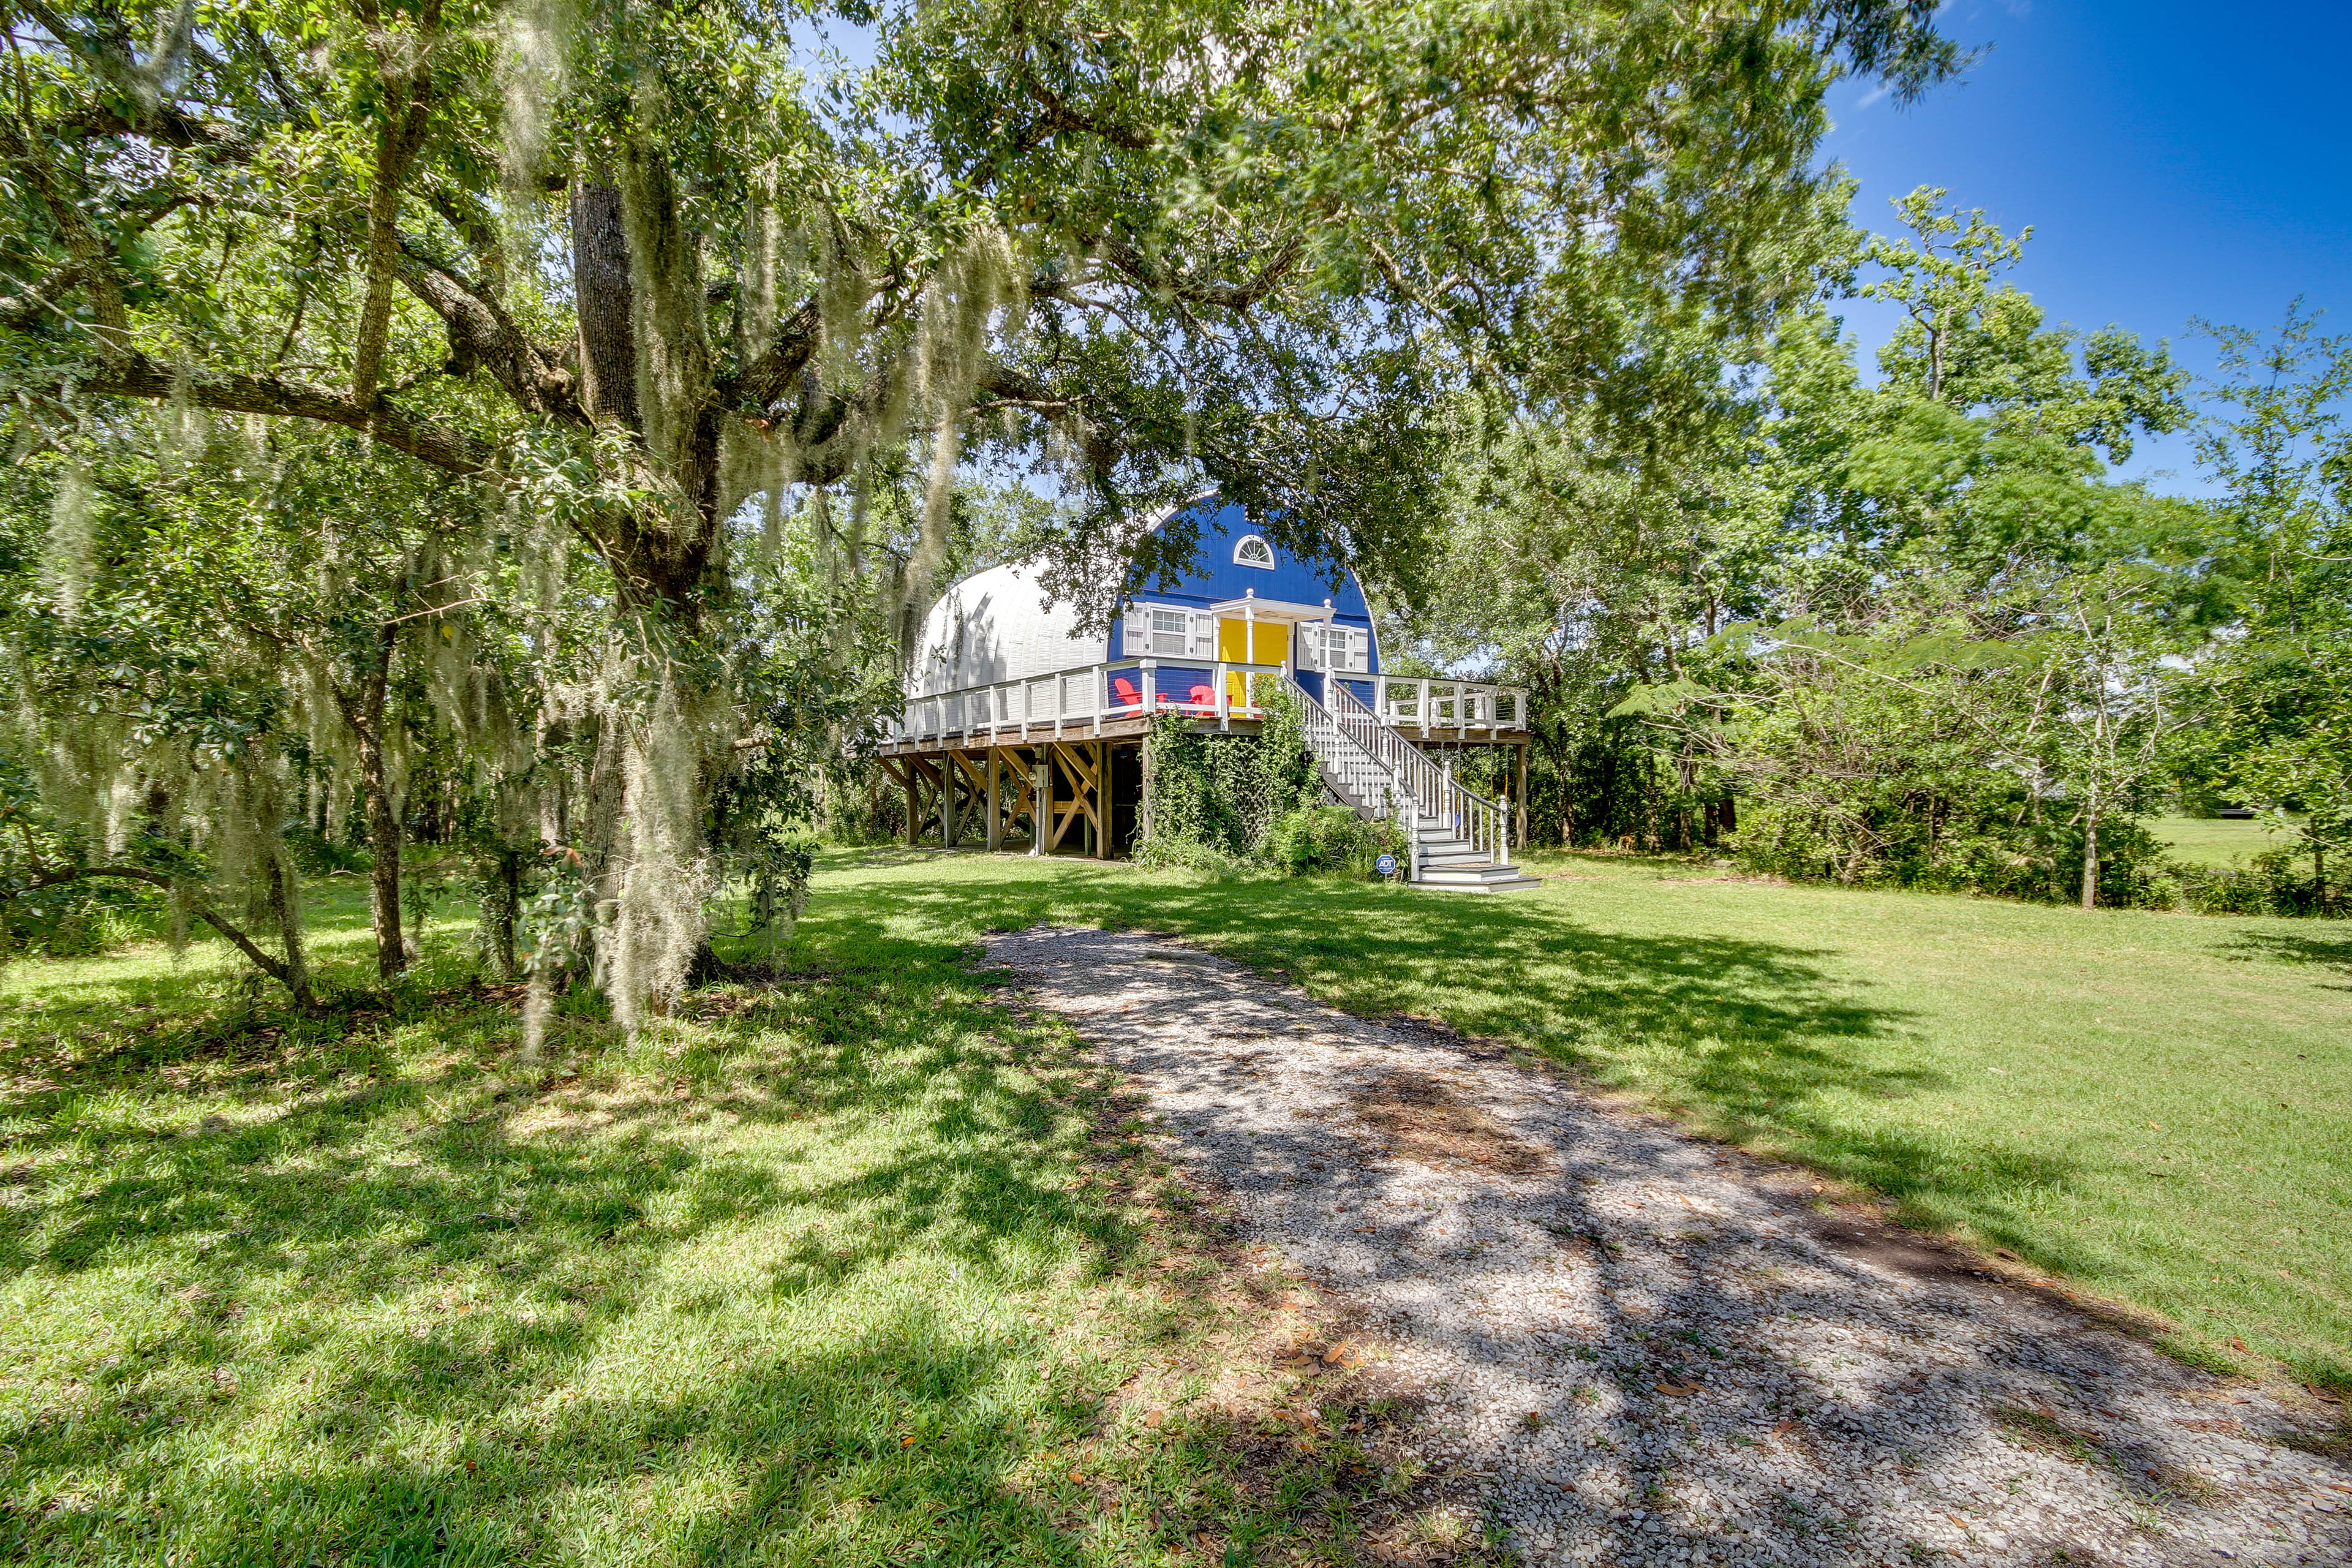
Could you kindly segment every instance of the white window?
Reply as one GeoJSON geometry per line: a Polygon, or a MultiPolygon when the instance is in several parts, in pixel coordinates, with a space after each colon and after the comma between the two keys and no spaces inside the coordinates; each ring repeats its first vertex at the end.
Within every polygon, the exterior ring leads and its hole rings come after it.
{"type": "Polygon", "coordinates": [[[1300,627],[1300,658],[1302,668],[1352,673],[1370,672],[1370,630],[1320,623],[1307,623],[1300,627]]]}
{"type": "Polygon", "coordinates": [[[1213,658],[1215,617],[1203,612],[1162,606],[1130,605],[1124,620],[1121,657],[1213,658]]]}
{"type": "Polygon", "coordinates": [[[1271,570],[1276,566],[1273,550],[1262,537],[1254,534],[1244,537],[1236,542],[1234,552],[1234,560],[1237,564],[1257,568],[1271,570]]]}
{"type": "Polygon", "coordinates": [[[1151,614],[1150,652],[1157,655],[1182,657],[1188,649],[1189,616],[1184,610],[1154,609],[1151,614]]]}

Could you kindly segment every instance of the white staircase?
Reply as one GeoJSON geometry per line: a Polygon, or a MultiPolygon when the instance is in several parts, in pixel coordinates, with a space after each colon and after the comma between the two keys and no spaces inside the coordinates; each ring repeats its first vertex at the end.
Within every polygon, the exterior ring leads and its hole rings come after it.
{"type": "Polygon", "coordinates": [[[1306,738],[1328,785],[1336,796],[1368,820],[1393,819],[1403,831],[1410,849],[1409,879],[1425,887],[1475,892],[1515,891],[1540,885],[1505,858],[1511,828],[1507,806],[1465,789],[1452,778],[1450,769],[1435,762],[1359,702],[1334,675],[1324,679],[1331,704],[1320,704],[1286,675],[1291,694],[1302,706],[1306,738]]]}

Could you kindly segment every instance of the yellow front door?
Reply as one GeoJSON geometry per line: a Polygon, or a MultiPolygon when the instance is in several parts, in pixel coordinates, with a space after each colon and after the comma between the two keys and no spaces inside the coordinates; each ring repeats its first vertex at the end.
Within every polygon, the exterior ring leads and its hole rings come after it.
{"type": "MultiPolygon", "coordinates": [[[[1223,662],[1282,666],[1288,658],[1290,625],[1284,622],[1252,622],[1240,618],[1221,618],[1218,625],[1217,657],[1223,662]]],[[[1247,678],[1235,672],[1228,677],[1228,705],[1244,707],[1248,703],[1247,678]]]]}

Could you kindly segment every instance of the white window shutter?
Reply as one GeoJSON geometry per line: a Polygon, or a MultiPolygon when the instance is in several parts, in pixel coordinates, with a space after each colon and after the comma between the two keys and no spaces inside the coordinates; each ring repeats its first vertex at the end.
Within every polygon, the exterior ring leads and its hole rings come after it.
{"type": "Polygon", "coordinates": [[[1150,612],[1147,609],[1130,605],[1124,615],[1120,658],[1139,657],[1150,653],[1150,612]]]}
{"type": "Polygon", "coordinates": [[[1297,668],[1303,671],[1316,671],[1325,668],[1322,653],[1322,627],[1309,622],[1297,627],[1297,668]]]}
{"type": "Polygon", "coordinates": [[[1213,616],[1204,612],[1194,611],[1190,614],[1191,644],[1190,654],[1193,658],[1213,658],[1215,655],[1216,621],[1213,616]]]}
{"type": "Polygon", "coordinates": [[[1350,628],[1348,633],[1349,647],[1349,669],[1359,672],[1369,672],[1370,661],[1370,634],[1369,629],[1350,628]]]}

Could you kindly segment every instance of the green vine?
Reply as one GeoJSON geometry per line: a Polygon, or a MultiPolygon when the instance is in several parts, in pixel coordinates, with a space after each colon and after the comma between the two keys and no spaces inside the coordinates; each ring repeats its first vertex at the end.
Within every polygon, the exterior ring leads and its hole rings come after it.
{"type": "Polygon", "coordinates": [[[1365,823],[1345,807],[1328,804],[1318,770],[1305,740],[1304,713],[1297,698],[1272,678],[1258,678],[1251,695],[1265,715],[1256,736],[1203,732],[1186,716],[1164,713],[1155,720],[1144,749],[1148,806],[1135,860],[1145,867],[1186,868],[1224,874],[1262,868],[1293,875],[1330,869],[1369,874],[1379,853],[1402,851],[1402,837],[1391,825],[1365,823]]]}

